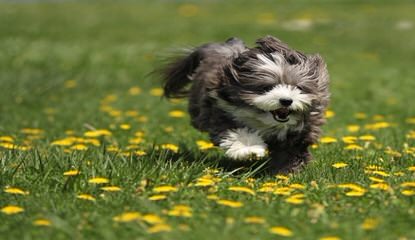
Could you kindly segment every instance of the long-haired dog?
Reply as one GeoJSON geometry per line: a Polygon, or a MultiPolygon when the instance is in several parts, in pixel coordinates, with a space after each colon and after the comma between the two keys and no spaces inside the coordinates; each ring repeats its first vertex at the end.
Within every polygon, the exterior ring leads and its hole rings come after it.
{"type": "Polygon", "coordinates": [[[291,48],[279,40],[271,36],[267,36],[256,41],[257,47],[249,48],[240,39],[232,38],[223,43],[210,43],[197,47],[168,63],[163,70],[164,86],[164,93],[167,98],[189,97],[188,108],[193,126],[201,131],[208,132],[213,143],[223,149],[228,157],[235,160],[245,160],[261,158],[269,154],[271,157],[270,166],[275,172],[296,170],[312,158],[307,147],[316,142],[321,132],[320,128],[324,121],[324,113],[329,101],[329,78],[325,63],[320,55],[306,55],[291,48]]]}

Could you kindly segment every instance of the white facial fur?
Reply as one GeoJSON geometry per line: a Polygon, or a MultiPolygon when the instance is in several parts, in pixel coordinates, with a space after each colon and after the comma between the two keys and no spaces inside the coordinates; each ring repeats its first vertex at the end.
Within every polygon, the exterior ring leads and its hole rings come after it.
{"type": "Polygon", "coordinates": [[[307,94],[303,94],[300,89],[290,85],[283,85],[281,84],[276,86],[271,90],[261,95],[256,96],[251,99],[253,105],[262,110],[267,111],[275,110],[282,107],[279,101],[281,99],[290,99],[294,102],[288,108],[295,111],[302,111],[308,107],[311,103],[311,97],[307,94]]]}

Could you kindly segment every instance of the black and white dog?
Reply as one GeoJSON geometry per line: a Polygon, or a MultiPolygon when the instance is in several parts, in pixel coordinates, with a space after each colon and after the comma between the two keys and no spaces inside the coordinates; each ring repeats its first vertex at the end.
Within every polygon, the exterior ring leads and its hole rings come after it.
{"type": "Polygon", "coordinates": [[[163,70],[163,77],[165,81],[164,90],[165,96],[170,98],[189,97],[189,110],[192,124],[195,128],[209,133],[213,143],[223,149],[228,157],[235,160],[243,160],[256,159],[270,154],[271,158],[270,165],[276,171],[293,171],[312,158],[307,147],[316,142],[321,132],[320,127],[324,122],[324,113],[329,101],[329,78],[325,63],[319,55],[306,55],[291,48],[279,40],[271,36],[267,36],[256,41],[257,46],[249,49],[240,39],[232,38],[223,43],[211,43],[200,46],[171,61],[163,70]]]}

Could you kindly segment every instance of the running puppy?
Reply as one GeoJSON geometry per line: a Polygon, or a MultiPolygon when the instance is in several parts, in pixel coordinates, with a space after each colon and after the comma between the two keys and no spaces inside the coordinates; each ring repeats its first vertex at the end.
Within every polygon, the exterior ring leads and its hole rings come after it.
{"type": "Polygon", "coordinates": [[[223,43],[209,43],[191,50],[170,62],[163,70],[164,86],[164,93],[167,98],[189,97],[189,110],[192,125],[201,131],[208,132],[213,143],[222,148],[230,159],[239,160],[247,160],[264,157],[269,153],[271,157],[270,166],[275,172],[290,171],[297,169],[312,158],[307,147],[316,142],[321,132],[320,128],[324,121],[324,113],[329,101],[329,78],[326,65],[321,56],[317,55],[306,55],[293,49],[273,36],[267,36],[256,41],[257,46],[249,49],[240,39],[232,38],[223,43]]]}

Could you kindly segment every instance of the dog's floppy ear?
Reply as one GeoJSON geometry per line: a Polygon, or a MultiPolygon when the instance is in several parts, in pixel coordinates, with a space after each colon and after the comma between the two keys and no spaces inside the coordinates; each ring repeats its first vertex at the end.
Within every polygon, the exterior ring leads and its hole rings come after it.
{"type": "Polygon", "coordinates": [[[306,60],[306,56],[302,53],[298,51],[291,49],[288,45],[284,43],[280,40],[272,36],[267,36],[257,40],[256,43],[257,44],[259,49],[266,53],[270,53],[277,52],[284,56],[284,57],[289,64],[298,64],[306,60]]]}
{"type": "Polygon", "coordinates": [[[307,60],[309,64],[309,68],[310,70],[309,75],[311,80],[315,80],[317,83],[317,95],[318,93],[320,103],[324,106],[327,106],[329,101],[329,76],[326,63],[324,61],[322,57],[318,54],[313,54],[315,55],[310,55],[307,60]]]}

